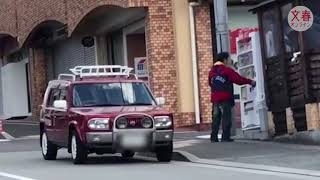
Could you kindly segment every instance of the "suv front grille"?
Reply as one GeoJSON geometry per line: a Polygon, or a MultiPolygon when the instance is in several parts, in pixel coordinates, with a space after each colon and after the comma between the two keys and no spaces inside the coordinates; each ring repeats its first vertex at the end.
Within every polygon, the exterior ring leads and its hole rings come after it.
{"type": "Polygon", "coordinates": [[[147,116],[143,115],[125,115],[127,116],[122,116],[116,119],[116,123],[115,124],[117,129],[149,129],[153,128],[153,119],[147,116]],[[147,128],[143,126],[143,122],[146,121],[147,119],[150,123],[151,121],[151,126],[147,128]],[[127,125],[124,127],[123,125],[122,127],[124,120],[125,121],[127,125]],[[121,121],[121,123],[120,124],[117,122],[121,121]]]}

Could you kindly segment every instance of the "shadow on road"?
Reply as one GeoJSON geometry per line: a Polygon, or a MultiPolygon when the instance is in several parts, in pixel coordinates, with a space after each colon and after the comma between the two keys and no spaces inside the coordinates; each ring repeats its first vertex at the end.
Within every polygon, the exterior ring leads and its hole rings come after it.
{"type": "MultiPolygon", "coordinates": [[[[149,160],[137,158],[124,158],[115,155],[113,156],[109,155],[111,156],[89,156],[87,161],[85,165],[117,165],[140,164],[144,164],[148,163],[153,164],[158,161],[151,160],[151,159],[149,160]]],[[[72,159],[67,157],[63,157],[59,158],[59,156],[56,161],[57,162],[62,163],[66,163],[70,164],[72,163],[72,159]]]]}

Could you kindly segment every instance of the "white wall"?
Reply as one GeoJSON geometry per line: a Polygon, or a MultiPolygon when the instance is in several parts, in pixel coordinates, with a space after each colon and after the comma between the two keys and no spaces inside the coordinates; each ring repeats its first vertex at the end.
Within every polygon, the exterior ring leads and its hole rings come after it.
{"type": "Polygon", "coordinates": [[[246,27],[258,27],[258,22],[257,15],[247,11],[253,7],[251,6],[235,6],[233,7],[228,7],[228,11],[229,21],[228,25],[230,30],[246,27]]]}
{"type": "Polygon", "coordinates": [[[26,68],[25,70],[26,61],[21,61],[17,63],[10,63],[6,65],[1,68],[2,87],[3,103],[3,115],[5,118],[14,117],[25,116],[29,116],[30,114],[28,111],[28,100],[26,76],[26,68]]]}

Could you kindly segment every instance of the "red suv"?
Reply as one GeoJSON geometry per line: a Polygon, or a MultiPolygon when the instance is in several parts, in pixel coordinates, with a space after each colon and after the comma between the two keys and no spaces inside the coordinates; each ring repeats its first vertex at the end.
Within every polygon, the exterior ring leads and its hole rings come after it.
{"type": "Polygon", "coordinates": [[[173,148],[173,115],[159,106],[164,105],[164,98],[159,98],[155,99],[145,83],[130,74],[131,68],[120,66],[79,66],[71,70],[74,74],[60,74],[58,80],[50,81],[45,94],[40,115],[40,142],[43,156],[45,160],[54,160],[57,156],[58,149],[63,148],[67,148],[75,164],[85,163],[89,154],[94,153],[101,155],[107,153],[121,153],[123,157],[129,158],[134,156],[135,152],[155,152],[159,161],[168,163],[171,159],[173,148]]]}

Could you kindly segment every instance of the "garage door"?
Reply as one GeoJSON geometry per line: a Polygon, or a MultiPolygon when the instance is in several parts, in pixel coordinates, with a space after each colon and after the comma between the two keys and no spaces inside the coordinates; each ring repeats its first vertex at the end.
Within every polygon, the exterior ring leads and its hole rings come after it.
{"type": "Polygon", "coordinates": [[[59,74],[64,73],[70,73],[69,69],[79,65],[83,66],[84,65],[96,65],[96,50],[95,46],[89,47],[83,47],[81,43],[81,38],[77,37],[73,37],[68,39],[64,41],[62,41],[55,45],[53,49],[53,61],[48,63],[49,72],[53,72],[49,74],[55,76],[48,79],[57,78],[59,74]]]}

